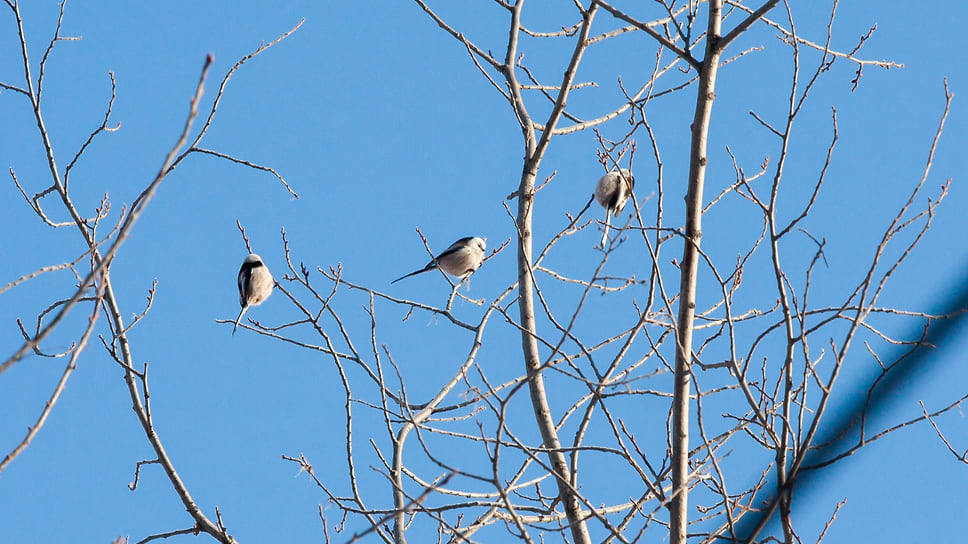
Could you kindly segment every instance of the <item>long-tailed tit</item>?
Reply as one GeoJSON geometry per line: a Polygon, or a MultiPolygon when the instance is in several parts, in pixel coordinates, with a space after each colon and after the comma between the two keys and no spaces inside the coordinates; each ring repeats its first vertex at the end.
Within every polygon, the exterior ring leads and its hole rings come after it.
{"type": "Polygon", "coordinates": [[[606,211],[605,223],[601,246],[604,247],[608,238],[611,216],[616,216],[620,213],[631,194],[634,186],[634,177],[628,169],[617,169],[604,175],[598,180],[595,190],[595,197],[598,202],[606,211]]]}
{"type": "Polygon", "coordinates": [[[428,263],[425,267],[396,279],[390,283],[395,283],[405,278],[429,271],[438,267],[449,274],[462,280],[469,276],[480,267],[485,257],[486,248],[485,239],[478,237],[466,237],[458,240],[428,263]]]}
{"type": "Polygon", "coordinates": [[[250,306],[258,305],[265,301],[272,293],[274,282],[273,277],[258,254],[249,254],[244,260],[238,275],[238,285],[240,297],[241,310],[233,329],[234,334],[243,316],[250,306]]]}

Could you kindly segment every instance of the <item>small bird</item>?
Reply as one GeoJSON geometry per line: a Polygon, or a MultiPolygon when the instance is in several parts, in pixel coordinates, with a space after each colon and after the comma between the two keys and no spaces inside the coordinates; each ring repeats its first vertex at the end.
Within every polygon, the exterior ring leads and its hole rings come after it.
{"type": "Polygon", "coordinates": [[[425,267],[396,279],[391,284],[411,276],[426,272],[438,267],[451,275],[463,280],[476,271],[481,265],[485,257],[486,247],[485,238],[475,237],[466,237],[458,240],[428,263],[425,267]]]}
{"type": "Polygon", "coordinates": [[[274,282],[272,275],[261,259],[259,255],[253,253],[248,255],[244,260],[238,275],[238,285],[240,297],[241,311],[235,323],[232,334],[234,335],[239,323],[249,307],[258,305],[265,301],[272,293],[274,282]]]}
{"type": "Polygon", "coordinates": [[[595,190],[595,197],[598,202],[606,211],[605,225],[601,243],[602,248],[607,243],[611,215],[618,216],[631,194],[634,187],[634,177],[628,169],[617,169],[604,175],[598,180],[595,190]]]}

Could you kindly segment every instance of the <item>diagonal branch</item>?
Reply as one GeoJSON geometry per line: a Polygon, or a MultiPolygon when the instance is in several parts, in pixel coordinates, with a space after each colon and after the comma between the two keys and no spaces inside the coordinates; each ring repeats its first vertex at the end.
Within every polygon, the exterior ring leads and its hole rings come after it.
{"type": "Polygon", "coordinates": [[[779,0],[769,0],[759,8],[751,13],[738,25],[719,40],[717,47],[720,51],[724,50],[739,36],[744,32],[753,24],[778,5],[779,0]]]}
{"type": "Polygon", "coordinates": [[[695,69],[700,69],[702,63],[696,59],[689,53],[658,32],[653,28],[654,24],[646,23],[637,20],[618,9],[612,6],[603,0],[594,0],[593,4],[601,7],[610,13],[615,17],[632,25],[648,34],[665,47],[669,49],[695,69]]]}

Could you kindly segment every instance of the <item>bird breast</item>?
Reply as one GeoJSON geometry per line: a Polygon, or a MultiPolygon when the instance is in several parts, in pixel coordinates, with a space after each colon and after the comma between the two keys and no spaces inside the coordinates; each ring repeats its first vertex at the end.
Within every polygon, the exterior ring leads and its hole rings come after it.
{"type": "Polygon", "coordinates": [[[447,258],[438,261],[438,265],[445,271],[453,276],[460,277],[472,272],[476,271],[483,261],[484,252],[478,247],[472,245],[463,247],[455,252],[447,258]]]}
{"type": "Polygon", "coordinates": [[[273,279],[266,266],[261,266],[253,268],[249,279],[248,298],[247,302],[249,306],[254,306],[260,304],[267,299],[272,292],[273,284],[273,279]]]}
{"type": "MultiPolygon", "coordinates": [[[[626,182],[618,172],[610,172],[600,178],[596,185],[595,192],[595,197],[598,203],[608,211],[613,211],[615,214],[621,211],[629,197],[628,182],[626,182]]],[[[627,176],[632,176],[625,171],[627,176]]]]}

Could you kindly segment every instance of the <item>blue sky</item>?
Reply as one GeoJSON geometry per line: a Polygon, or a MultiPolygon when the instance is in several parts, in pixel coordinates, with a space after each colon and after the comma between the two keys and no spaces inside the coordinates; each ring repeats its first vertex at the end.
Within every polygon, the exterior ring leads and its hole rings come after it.
{"type": "MultiPolygon", "coordinates": [[[[502,202],[518,185],[523,151],[520,132],[510,108],[470,61],[464,48],[409,2],[358,3],[174,2],[158,4],[101,1],[68,3],[61,34],[84,39],[59,43],[48,61],[42,106],[61,169],[102,119],[114,71],[118,90],[112,118],[122,128],[99,138],[71,174],[78,207],[90,212],[108,192],[116,214],[148,184],[177,137],[206,54],[215,56],[202,108],[209,108],[220,78],[239,58],[305,20],[298,32],[245,65],[232,78],[204,146],[277,169],[301,197],[295,201],[271,175],[203,156],[191,156],[167,178],[113,264],[112,277],[127,318],[141,311],[149,288],[158,280],[153,308],[131,334],[137,361],[149,363],[154,418],[168,450],[199,505],[213,518],[216,505],[239,542],[321,540],[317,507],[326,497],[282,455],[307,455],[321,480],[345,490],[343,392],[332,364],[325,357],[216,322],[239,312],[235,277],[246,250],[234,222],[241,220],[254,247],[279,279],[285,266],[280,230],[285,228],[294,258],[313,268],[342,264],[345,279],[403,297],[441,306],[449,290],[441,277],[429,273],[389,286],[390,281],[428,261],[415,226],[438,252],[461,236],[486,236],[492,248],[514,235],[502,202]]],[[[802,226],[826,243],[827,267],[816,272],[814,303],[835,303],[852,289],[890,219],[919,179],[944,105],[943,78],[956,95],[920,205],[949,177],[954,181],[927,237],[898,272],[884,295],[884,305],[929,312],[941,308],[964,278],[967,193],[961,181],[968,123],[962,104],[967,78],[955,46],[968,10],[961,2],[946,1],[930,10],[910,2],[840,5],[832,45],[849,51],[875,22],[878,28],[859,56],[904,64],[900,69],[865,68],[860,86],[852,92],[853,67],[839,60],[814,88],[798,126],[784,180],[781,216],[795,213],[812,186],[831,137],[831,106],[837,108],[840,138],[817,209],[802,226]]],[[[120,368],[92,340],[48,422],[28,449],[0,475],[0,541],[108,542],[120,535],[140,538],[192,525],[158,467],[144,467],[137,492],[128,490],[136,462],[153,456],[132,411],[120,368]]],[[[967,529],[959,513],[968,466],[958,465],[928,425],[920,425],[873,444],[833,472],[797,517],[806,540],[814,540],[838,500],[848,498],[825,542],[952,540],[967,529]]],[[[768,155],[776,159],[775,141],[747,112],[778,120],[789,92],[790,56],[770,28],[758,26],[731,50],[764,47],[721,69],[710,139],[707,196],[734,181],[727,145],[749,173],[768,155]]],[[[381,303],[379,333],[403,371],[411,398],[424,399],[449,378],[465,356],[471,336],[426,313],[381,303]]],[[[42,266],[61,263],[83,251],[76,231],[43,226],[5,173],[0,188],[1,286],[42,266]]],[[[541,245],[585,204],[601,171],[592,132],[555,138],[538,176],[558,175],[540,194],[534,234],[541,245]]],[[[629,35],[589,53],[578,77],[600,85],[575,94],[568,105],[585,118],[607,111],[621,97],[614,81],[641,81],[652,67],[655,46],[643,36],[629,35]]],[[[63,360],[33,356],[0,376],[0,451],[5,456],[33,422],[63,369],[63,360]]],[[[681,222],[694,87],[649,105],[664,163],[667,225],[681,222]]],[[[28,104],[19,94],[0,92],[0,160],[32,194],[46,186],[49,174],[28,104]]],[[[919,399],[934,409],[964,394],[963,341],[938,348],[939,365],[894,401],[887,422],[917,416],[919,399]]],[[[73,278],[49,274],[0,295],[0,346],[8,355],[23,343],[15,319],[31,324],[52,300],[72,294],[73,278]]],[[[734,197],[705,216],[703,247],[725,267],[758,235],[753,208],[734,197]]],[[[506,21],[495,3],[441,7],[441,13],[483,48],[502,52],[506,21]]],[[[568,240],[548,261],[563,273],[587,278],[599,261],[594,225],[568,240]]],[[[507,328],[496,333],[481,356],[496,384],[522,372],[517,336],[507,328]]],[[[21,6],[29,49],[35,68],[55,27],[58,3],[46,0],[21,6]]],[[[468,296],[491,300],[514,279],[513,245],[475,273],[468,296]]],[[[0,82],[23,85],[14,18],[5,6],[0,12],[0,82]]],[[[611,334],[594,314],[628,320],[633,296],[593,299],[580,331],[597,341],[611,334]]],[[[346,293],[338,297],[341,315],[365,348],[369,338],[365,295],[346,293]]],[[[562,49],[529,42],[526,57],[551,82],[564,70],[562,49]]],[[[373,504],[388,505],[389,487],[371,468],[379,463],[361,439],[358,460],[373,504]]],[[[794,5],[800,34],[822,42],[830,6],[794,5]]],[[[618,275],[648,275],[647,256],[630,244],[609,256],[608,269],[618,275]]],[[[294,319],[294,310],[279,292],[248,315],[266,325],[294,319]]],[[[654,187],[655,172],[644,133],[639,135],[636,177],[640,200],[654,187]]],[[[536,3],[524,22],[551,31],[572,3],[536,3]]],[[[87,310],[76,310],[47,343],[48,350],[66,349],[83,330],[87,310]]],[[[768,278],[751,269],[744,294],[762,308],[776,298],[768,278]]],[[[956,448],[968,448],[968,426],[957,410],[938,420],[956,448]]],[[[650,406],[637,421],[643,435],[662,436],[665,413],[650,406]]],[[[799,282],[813,245],[802,237],[786,252],[799,282]]],[[[856,365],[844,371],[847,385],[872,368],[862,346],[855,346],[856,365]]],[[[360,409],[359,436],[383,437],[379,419],[360,409]]],[[[567,313],[576,295],[549,282],[548,291],[567,313]]],[[[456,316],[477,321],[482,309],[459,301],[456,316]]],[[[910,333],[912,322],[884,320],[890,334],[910,333]]],[[[618,137],[627,126],[622,118],[601,128],[606,137],[618,137]]],[[[590,468],[588,487],[608,491],[608,480],[590,468]]],[[[539,99],[530,98],[536,119],[548,109],[539,99]]],[[[762,460],[750,458],[747,478],[755,478],[762,460]]],[[[524,418],[519,429],[533,438],[533,424],[524,418]]],[[[602,13],[602,30],[617,25],[602,13]]]]}

